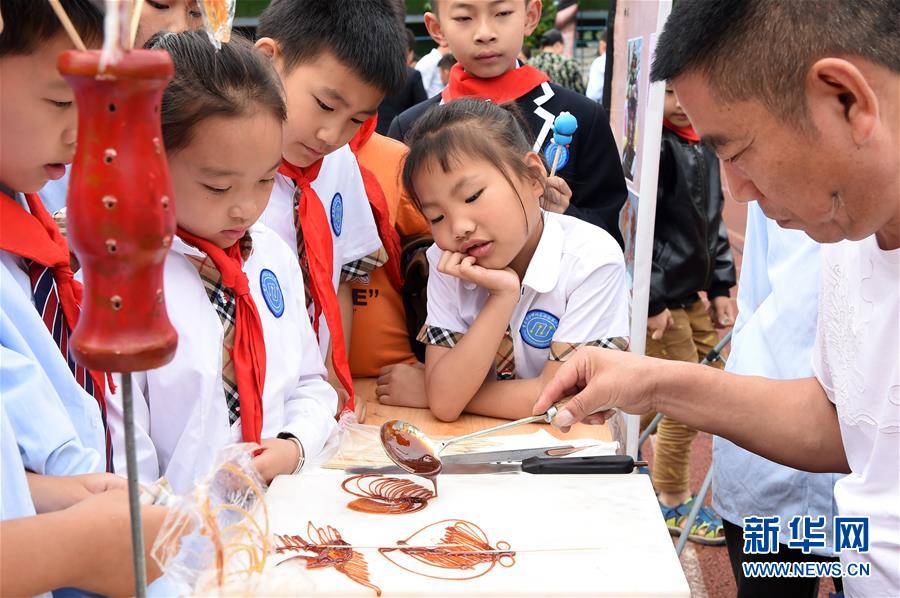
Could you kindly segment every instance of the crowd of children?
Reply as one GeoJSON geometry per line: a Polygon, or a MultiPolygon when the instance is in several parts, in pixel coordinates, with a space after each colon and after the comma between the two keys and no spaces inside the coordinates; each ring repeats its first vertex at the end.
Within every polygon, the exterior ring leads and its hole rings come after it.
{"type": "MultiPolygon", "coordinates": [[[[541,0],[470,3],[435,0],[424,22],[442,51],[456,59],[443,92],[399,114],[390,125],[390,138],[374,133],[379,105],[407,79],[407,38],[393,2],[386,0],[273,0],[260,17],[255,45],[237,34],[217,51],[202,32],[195,1],[145,2],[138,35],[139,44],[169,53],[176,69],[161,106],[162,133],[174,190],[178,230],[165,264],[165,303],[180,340],[174,359],[163,368],[134,374],[139,479],[145,484],[165,475],[177,493],[189,490],[226,444],[249,441],[263,447],[252,463],[267,482],[321,457],[343,419],[362,413],[353,391],[352,376],[379,376],[377,395],[384,403],[427,408],[439,419],[452,422],[465,412],[508,418],[529,415],[544,383],[581,345],[628,349],[629,301],[618,219],[626,194],[623,172],[607,116],[599,104],[549,81],[547,75],[516,60],[523,41],[541,19],[541,0]],[[562,110],[576,115],[579,126],[553,177],[547,176],[552,122],[562,110]]],[[[0,139],[2,343],[3,559],[4,585],[16,561],[5,538],[35,536],[27,554],[40,553],[44,526],[61,526],[71,534],[123,535],[125,523],[99,515],[125,506],[117,475],[125,472],[122,402],[116,376],[84,370],[69,353],[68,338],[77,321],[82,290],[64,237],[36,193],[50,180],[63,180],[74,154],[77,124],[73,93],[56,70],[56,57],[71,44],[47,2],[3,0],[0,40],[0,139]]],[[[79,557],[82,564],[92,557],[116,573],[88,575],[64,562],[55,562],[52,575],[17,581],[13,593],[35,593],[69,585],[107,593],[127,587],[130,572],[120,538],[79,557]]],[[[708,291],[721,320],[732,275],[726,262],[727,240],[718,235],[709,245],[710,268],[689,289],[653,297],[662,314],[695,308],[697,291],[708,291]]],[[[103,15],[90,0],[63,0],[62,5],[85,41],[99,47],[103,15]]],[[[693,155],[686,124],[673,120],[670,152],[693,155]]],[[[711,178],[700,210],[718,227],[722,205],[711,178]]],[[[680,181],[692,169],[678,161],[660,178],[690,200],[680,181]]],[[[44,552],[65,562],[81,543],[44,552]]],[[[160,520],[159,509],[146,509],[150,540],[160,520]]]]}

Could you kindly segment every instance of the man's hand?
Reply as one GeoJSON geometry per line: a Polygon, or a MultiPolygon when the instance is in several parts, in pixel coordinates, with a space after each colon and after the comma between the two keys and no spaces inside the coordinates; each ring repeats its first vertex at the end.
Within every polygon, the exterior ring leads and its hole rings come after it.
{"type": "Polygon", "coordinates": [[[565,180],[558,176],[547,177],[547,184],[544,197],[545,201],[542,207],[546,210],[561,214],[565,213],[569,206],[572,196],[572,192],[565,180]]]}
{"type": "Polygon", "coordinates": [[[41,475],[28,472],[27,478],[36,512],[41,513],[56,511],[70,507],[77,503],[90,497],[111,490],[128,488],[126,479],[111,473],[98,473],[69,476],[53,476],[41,475]]]}
{"type": "Polygon", "coordinates": [[[549,407],[558,401],[571,397],[567,404],[554,418],[553,423],[565,431],[574,423],[584,420],[588,424],[603,424],[612,414],[612,409],[617,408],[632,414],[644,413],[655,409],[652,399],[653,395],[652,372],[666,362],[635,354],[594,347],[582,347],[559,369],[551,381],[545,386],[533,408],[534,415],[546,412],[549,407]]]}
{"type": "Polygon", "coordinates": [[[476,258],[462,253],[444,250],[437,268],[439,272],[473,283],[489,291],[491,295],[503,295],[514,294],[517,298],[520,288],[520,282],[518,276],[511,268],[497,269],[488,269],[476,264],[476,258]]]}
{"type": "Polygon", "coordinates": [[[726,328],[731,326],[735,323],[737,309],[734,302],[729,296],[718,296],[710,300],[709,309],[709,314],[715,328],[726,328]]]}
{"type": "Polygon", "coordinates": [[[657,315],[648,317],[647,324],[648,331],[651,335],[652,340],[658,341],[662,339],[667,329],[674,325],[674,319],[669,309],[667,308],[657,315]]]}
{"type": "Polygon", "coordinates": [[[266,483],[270,483],[277,475],[294,473],[300,458],[299,450],[296,443],[291,440],[276,438],[268,438],[261,441],[262,451],[257,456],[253,457],[251,463],[266,483]]]}
{"type": "Polygon", "coordinates": [[[381,369],[377,380],[376,397],[380,403],[387,405],[422,408],[428,408],[428,402],[425,390],[425,372],[424,365],[420,363],[411,364],[400,363],[386,366],[381,369]]]}

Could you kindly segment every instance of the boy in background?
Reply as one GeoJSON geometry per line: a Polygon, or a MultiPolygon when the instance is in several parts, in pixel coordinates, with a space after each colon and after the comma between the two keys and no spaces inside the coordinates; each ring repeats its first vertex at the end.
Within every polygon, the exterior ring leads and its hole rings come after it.
{"type": "Polygon", "coordinates": [[[515,101],[527,121],[534,140],[533,150],[541,154],[548,164],[553,163],[552,124],[559,112],[568,111],[576,117],[578,125],[573,141],[561,154],[556,174],[566,181],[572,194],[566,213],[599,226],[612,235],[621,247],[623,243],[617,218],[627,195],[623,171],[606,113],[600,105],[581,95],[549,81],[547,75],[526,64],[520,66],[517,60],[524,38],[532,33],[540,21],[542,0],[504,0],[497,2],[471,2],[459,0],[433,0],[434,12],[425,13],[425,23],[430,35],[438,44],[448,46],[458,62],[451,71],[450,81],[444,92],[402,113],[391,125],[389,136],[402,141],[416,120],[433,105],[462,97],[480,97],[498,104],[515,101]]]}
{"type": "Polygon", "coordinates": [[[375,189],[369,190],[371,177],[364,177],[349,143],[367,121],[370,126],[385,95],[401,87],[406,77],[406,39],[393,2],[389,0],[274,0],[260,16],[257,47],[272,59],[285,90],[288,115],[284,130],[283,162],[268,206],[260,221],[274,230],[297,252],[310,304],[310,312],[333,385],[352,410],[353,385],[347,356],[352,326],[352,292],[348,281],[367,274],[388,261],[390,248],[396,248],[383,200],[375,189]]]}
{"type": "MultiPolygon", "coordinates": [[[[695,363],[700,361],[719,341],[714,328],[730,327],[735,321],[735,306],[728,293],[736,281],[735,269],[722,212],[724,203],[718,161],[713,150],[699,143],[699,138],[677,100],[670,85],[666,89],[658,187],[658,196],[645,355],[695,363]],[[705,292],[710,303],[708,311],[699,295],[701,291],[705,292]]],[[[659,423],[651,470],[653,482],[666,523],[672,533],[679,534],[693,501],[689,487],[689,468],[690,448],[697,431],[666,416],[659,423]]],[[[713,510],[704,505],[689,535],[690,540],[705,544],[721,544],[725,542],[722,520],[713,510]]],[[[647,426],[656,413],[642,415],[642,426],[647,426]]]]}

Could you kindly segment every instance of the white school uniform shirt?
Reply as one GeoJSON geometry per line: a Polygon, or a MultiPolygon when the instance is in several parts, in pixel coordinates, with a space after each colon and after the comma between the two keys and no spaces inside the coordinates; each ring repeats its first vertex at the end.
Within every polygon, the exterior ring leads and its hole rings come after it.
{"type": "Polygon", "coordinates": [[[441,79],[438,63],[444,55],[436,48],[432,48],[430,52],[421,58],[416,64],[414,68],[421,73],[426,93],[429,98],[437,94],[442,92],[445,87],[441,79]]]}
{"type": "MultiPolygon", "coordinates": [[[[177,494],[191,490],[196,480],[208,473],[222,447],[242,441],[240,419],[231,426],[222,381],[223,326],[195,267],[185,255],[202,256],[201,252],[176,237],[166,261],[164,278],[167,313],[179,336],[177,351],[171,362],[157,369],[133,375],[138,470],[140,482],[148,483],[165,474],[177,494]]],[[[325,379],[325,370],[307,314],[301,277],[296,257],[276,234],[262,224],[252,226],[253,252],[243,266],[262,325],[266,349],[266,374],[264,383],[262,439],[273,438],[285,431],[301,440],[308,459],[315,457],[336,430],[337,395],[325,379]]],[[[117,473],[126,471],[121,398],[120,391],[109,399],[109,419],[113,432],[117,473]]]]}
{"type": "Polygon", "coordinates": [[[886,251],[879,248],[874,235],[862,240],[823,245],[818,327],[812,360],[815,376],[836,408],[844,447],[851,473],[836,482],[834,490],[839,516],[869,517],[869,553],[843,550],[840,555],[843,564],[864,562],[871,563],[871,577],[843,577],[846,596],[900,596],[900,249],[886,251]]]}
{"type": "MultiPolygon", "coordinates": [[[[105,471],[105,435],[98,402],[78,384],[35,306],[29,277],[23,258],[5,251],[0,251],[0,393],[3,397],[4,410],[15,433],[22,459],[26,467],[33,472],[48,475],[71,475],[105,471]]],[[[19,195],[17,200],[24,205],[23,198],[19,195]]]]}
{"type": "MultiPolygon", "coordinates": [[[[565,361],[577,347],[587,345],[625,350],[629,331],[628,313],[629,307],[623,254],[615,240],[600,228],[573,217],[543,211],[544,231],[522,281],[521,296],[508,325],[512,337],[517,378],[528,379],[540,376],[548,360],[565,361]]],[[[430,267],[427,291],[428,319],[418,339],[429,344],[453,347],[475,322],[489,296],[488,290],[436,270],[443,251],[434,244],[427,252],[430,267]]]]}
{"type": "MultiPolygon", "coordinates": [[[[333,243],[333,283],[336,291],[341,281],[381,266],[387,259],[368,199],[356,157],[347,144],[325,157],[319,173],[312,186],[322,203],[327,216],[333,243]]],[[[276,177],[269,203],[260,220],[284,240],[298,259],[294,204],[296,188],[293,180],[279,173],[276,177]]],[[[319,343],[323,358],[327,355],[330,337],[323,313],[319,323],[319,343]]]]}

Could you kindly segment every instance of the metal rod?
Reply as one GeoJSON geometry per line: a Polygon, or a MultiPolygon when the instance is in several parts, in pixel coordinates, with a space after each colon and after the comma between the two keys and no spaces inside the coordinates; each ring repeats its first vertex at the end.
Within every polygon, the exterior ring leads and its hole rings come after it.
{"type": "Polygon", "coordinates": [[[122,389],[128,490],[129,507],[131,524],[133,566],[135,581],[135,597],[140,598],[145,598],[147,587],[146,572],[139,491],[135,438],[132,381],[131,373],[122,373],[122,389]]]}
{"type": "Polygon", "coordinates": [[[688,515],[676,546],[676,554],[680,556],[688,540],[690,534],[690,530],[699,513],[712,482],[713,472],[712,466],[710,466],[700,490],[698,494],[694,499],[691,509],[688,515]]]}
{"type": "Polygon", "coordinates": [[[523,425],[541,421],[546,422],[550,421],[556,412],[555,408],[551,407],[552,413],[548,410],[548,412],[544,414],[532,416],[485,429],[461,436],[441,441],[438,444],[442,445],[437,452],[439,453],[445,447],[458,442],[490,434],[523,425]]]}
{"type": "MultiPolygon", "coordinates": [[[[718,343],[705,356],[700,363],[702,365],[708,365],[719,360],[725,361],[721,356],[722,350],[730,343],[733,331],[729,330],[718,343]]],[[[663,416],[663,413],[658,413],[651,422],[644,430],[639,437],[638,445],[639,449],[649,437],[656,429],[663,416]]]]}
{"type": "MultiPolygon", "coordinates": [[[[313,545],[309,548],[295,547],[276,547],[272,552],[278,554],[285,554],[295,552],[314,552],[318,549],[384,550],[432,550],[440,548],[445,548],[464,545],[445,544],[427,545],[367,545],[361,546],[338,544],[325,544],[323,545],[313,545]]],[[[519,553],[548,552],[593,551],[602,551],[607,549],[600,547],[556,547],[554,548],[532,548],[518,549],[514,548],[485,550],[479,549],[469,549],[454,551],[446,551],[442,553],[446,555],[465,554],[496,554],[519,553]]]]}

